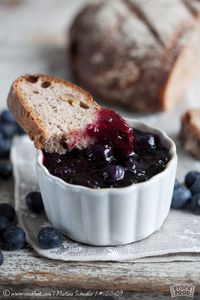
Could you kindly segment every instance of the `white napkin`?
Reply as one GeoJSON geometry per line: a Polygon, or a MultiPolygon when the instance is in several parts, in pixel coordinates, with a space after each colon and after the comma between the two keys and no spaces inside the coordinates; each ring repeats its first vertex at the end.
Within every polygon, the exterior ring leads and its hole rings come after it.
{"type": "MultiPolygon", "coordinates": [[[[71,260],[76,261],[95,261],[99,260],[106,261],[132,261],[161,262],[179,260],[200,261],[200,216],[195,216],[190,212],[178,210],[171,210],[170,214],[162,228],[151,236],[141,241],[123,246],[101,247],[91,246],[73,241],[65,237],[62,245],[58,248],[50,250],[44,250],[39,247],[37,241],[37,235],[40,228],[49,224],[45,214],[35,215],[28,210],[25,203],[25,196],[32,191],[38,190],[37,177],[34,165],[35,163],[35,148],[26,136],[16,138],[12,149],[11,158],[14,167],[15,187],[15,205],[17,212],[20,225],[24,228],[27,236],[27,240],[34,249],[39,255],[53,259],[67,261],[71,260]]],[[[200,169],[199,164],[180,152],[181,161],[185,162],[179,166],[179,172],[184,173],[189,165],[191,170],[194,167],[200,169]]]]}

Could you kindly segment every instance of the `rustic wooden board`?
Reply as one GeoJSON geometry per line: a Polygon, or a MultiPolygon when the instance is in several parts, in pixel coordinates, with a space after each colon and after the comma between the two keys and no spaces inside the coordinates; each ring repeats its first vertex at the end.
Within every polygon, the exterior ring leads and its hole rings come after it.
{"type": "MultiPolygon", "coordinates": [[[[62,293],[68,291],[67,299],[73,299],[70,293],[76,296],[75,292],[86,292],[91,291],[92,295],[86,299],[130,299],[171,299],[169,286],[177,283],[184,284],[188,283],[196,286],[195,295],[200,294],[200,277],[199,264],[192,262],[150,263],[80,262],[63,262],[53,261],[38,257],[30,248],[15,252],[4,252],[5,262],[0,268],[0,299],[4,299],[3,290],[7,289],[11,292],[25,292],[38,291],[43,293],[40,299],[47,299],[63,298],[62,293]],[[113,297],[102,297],[104,290],[124,291],[122,297],[109,294],[113,297]],[[50,294],[45,296],[45,292],[50,294]]],[[[0,0],[0,109],[6,105],[6,97],[12,80],[22,73],[43,72],[67,78],[69,74],[65,64],[66,58],[66,48],[67,40],[66,29],[74,15],[86,0],[0,0]]],[[[0,202],[13,202],[13,181],[0,183],[0,202]]],[[[21,298],[26,300],[25,296],[9,296],[8,299],[21,298]]],[[[26,296],[31,300],[36,298],[33,296],[26,296]]],[[[75,299],[84,299],[81,295],[75,299]]]]}
{"type": "Polygon", "coordinates": [[[106,290],[122,290],[125,296],[127,292],[145,293],[170,296],[170,285],[177,284],[190,284],[196,286],[195,295],[200,294],[200,282],[199,265],[194,262],[183,262],[179,263],[175,262],[167,263],[136,263],[90,262],[72,262],[64,263],[40,258],[32,251],[27,249],[22,251],[10,252],[5,253],[5,263],[0,269],[0,292],[7,287],[15,289],[18,285],[18,289],[26,287],[33,288],[34,286],[39,288],[42,287],[50,291],[57,289],[68,291],[76,289],[80,291],[85,290],[101,291],[106,290]]]}

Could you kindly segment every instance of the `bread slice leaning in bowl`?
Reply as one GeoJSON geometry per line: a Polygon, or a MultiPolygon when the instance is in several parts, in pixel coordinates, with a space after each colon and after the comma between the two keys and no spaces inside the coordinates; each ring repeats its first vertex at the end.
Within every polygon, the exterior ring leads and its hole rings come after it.
{"type": "Polygon", "coordinates": [[[30,138],[30,139],[34,141],[35,147],[39,149],[44,149],[48,152],[56,152],[63,155],[68,147],[68,149],[75,147],[80,148],[86,147],[89,142],[88,137],[83,137],[81,135],[88,123],[94,122],[96,117],[95,113],[100,107],[87,92],[75,85],[67,81],[44,75],[26,75],[18,78],[12,84],[8,97],[8,107],[13,114],[16,120],[24,129],[30,138]]]}

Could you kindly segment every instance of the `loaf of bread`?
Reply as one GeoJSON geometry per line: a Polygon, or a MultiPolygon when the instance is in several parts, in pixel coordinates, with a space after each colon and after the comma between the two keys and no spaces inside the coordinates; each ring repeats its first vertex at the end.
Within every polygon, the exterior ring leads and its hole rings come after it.
{"type": "Polygon", "coordinates": [[[183,0],[184,3],[195,17],[197,17],[200,21],[200,0],[183,0]]]}
{"type": "Polygon", "coordinates": [[[195,1],[199,6],[199,0],[94,0],[83,9],[75,19],[70,29],[70,45],[69,49],[71,68],[73,74],[77,81],[98,97],[112,103],[117,103],[134,112],[142,112],[146,113],[169,110],[182,97],[195,72],[196,61],[200,44],[199,23],[197,19],[198,11],[195,1]]]}
{"type": "Polygon", "coordinates": [[[182,117],[182,121],[180,135],[181,142],[183,146],[183,147],[188,153],[192,154],[195,158],[200,159],[200,109],[189,109],[182,117]]]}
{"type": "Polygon", "coordinates": [[[56,152],[62,154],[66,152],[66,148],[70,149],[76,146],[78,148],[86,147],[89,142],[89,138],[81,135],[88,123],[94,123],[96,116],[96,112],[99,108],[98,104],[93,99],[87,92],[70,82],[44,75],[27,75],[17,78],[13,83],[8,98],[8,107],[13,114],[16,120],[26,132],[37,148],[46,150],[48,152],[56,152]]]}

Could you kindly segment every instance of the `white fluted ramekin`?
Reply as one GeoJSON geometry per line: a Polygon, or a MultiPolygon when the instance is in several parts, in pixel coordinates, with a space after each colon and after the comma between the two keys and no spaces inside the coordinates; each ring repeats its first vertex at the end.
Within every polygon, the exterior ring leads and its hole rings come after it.
{"type": "Polygon", "coordinates": [[[76,185],[68,184],[61,179],[50,174],[46,167],[42,163],[43,157],[42,152],[38,151],[36,163],[40,189],[42,194],[46,215],[53,225],[63,233],[72,239],[81,242],[93,245],[105,246],[108,245],[122,245],[140,240],[150,235],[159,229],[165,220],[169,212],[175,177],[177,163],[176,148],[174,143],[164,132],[133,120],[127,120],[130,126],[145,131],[155,133],[159,135],[164,145],[168,147],[171,155],[171,159],[165,170],[156,175],[146,182],[135,184],[122,188],[112,188],[94,189],[76,185]]]}

